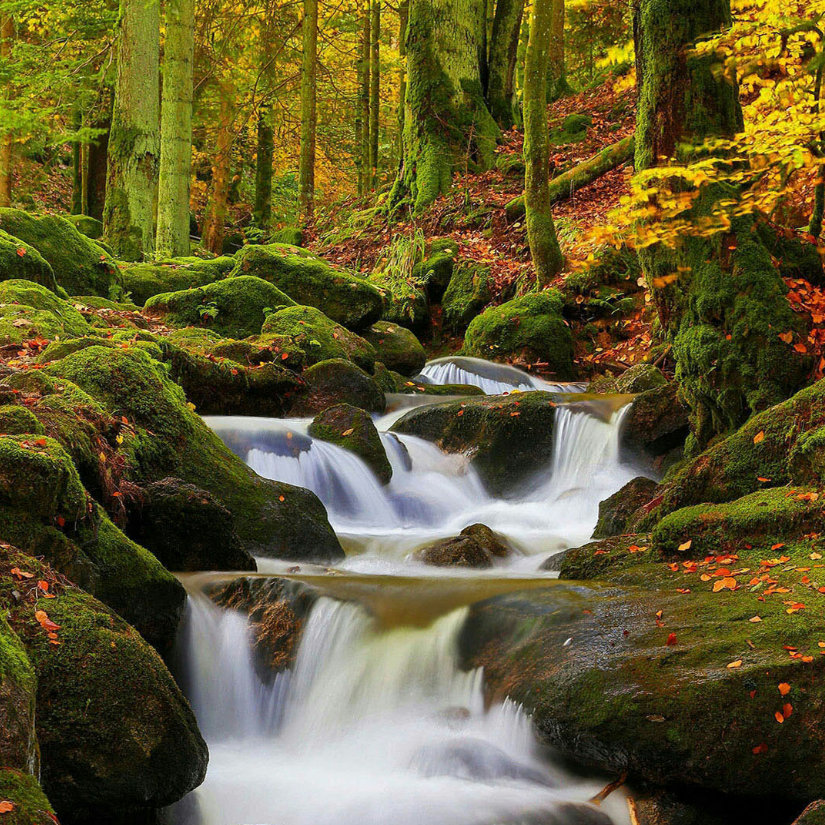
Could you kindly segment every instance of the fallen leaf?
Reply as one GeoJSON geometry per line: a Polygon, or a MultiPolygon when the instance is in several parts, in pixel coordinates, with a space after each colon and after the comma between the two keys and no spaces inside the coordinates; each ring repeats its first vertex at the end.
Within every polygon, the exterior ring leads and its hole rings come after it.
{"type": "Polygon", "coordinates": [[[761,743],[752,749],[752,753],[756,755],[767,752],[768,747],[765,743],[761,743]]]}
{"type": "Polygon", "coordinates": [[[678,551],[680,552],[684,552],[690,549],[692,545],[692,540],[688,540],[680,545],[679,544],[678,551]]]}
{"type": "Polygon", "coordinates": [[[13,811],[15,808],[15,803],[8,800],[0,801],[0,813],[5,813],[13,811]]]}
{"type": "Polygon", "coordinates": [[[670,633],[666,641],[666,645],[671,646],[676,645],[677,643],[677,638],[675,633],[670,633]]]}
{"type": "Polygon", "coordinates": [[[782,714],[785,719],[787,719],[791,716],[793,712],[793,706],[789,703],[785,703],[787,704],[783,705],[782,714]]]}
{"type": "Polygon", "coordinates": [[[787,683],[781,683],[778,685],[778,689],[782,697],[787,695],[791,690],[791,686],[787,683]]]}
{"type": "Polygon", "coordinates": [[[758,623],[762,621],[761,617],[757,615],[749,619],[750,624],[751,623],[758,623]]]}
{"type": "Polygon", "coordinates": [[[736,660],[727,664],[727,669],[739,669],[742,665],[742,660],[736,660]]]}
{"type": "Polygon", "coordinates": [[[785,719],[781,711],[776,711],[774,715],[775,718],[777,722],[781,724],[784,723],[785,719]]]}
{"type": "Polygon", "coordinates": [[[350,428],[346,430],[341,434],[345,437],[352,435],[354,431],[354,428],[350,428]]]}
{"type": "Polygon", "coordinates": [[[753,442],[754,444],[758,444],[764,441],[765,435],[764,431],[760,431],[755,437],[754,435],[753,442]]]}

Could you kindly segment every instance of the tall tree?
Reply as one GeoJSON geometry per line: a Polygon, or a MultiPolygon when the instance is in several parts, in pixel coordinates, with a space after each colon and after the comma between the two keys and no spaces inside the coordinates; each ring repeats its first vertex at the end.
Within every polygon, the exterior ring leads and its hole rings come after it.
{"type": "MultiPolygon", "coordinates": [[[[695,51],[696,42],[731,25],[730,0],[640,0],[635,13],[638,96],[636,143],[636,168],[645,175],[645,189],[656,184],[665,192],[692,199],[692,208],[679,211],[697,229],[709,224],[711,216],[720,215],[720,231],[690,233],[682,229],[674,239],[643,249],[641,258],[662,327],[672,342],[681,389],[692,410],[693,448],[705,446],[715,435],[738,427],[751,413],[780,401],[797,389],[805,379],[805,362],[780,335],[790,341],[798,323],[786,298],[787,289],[762,240],[765,236],[753,216],[723,211],[736,202],[738,191],[734,185],[697,186],[689,179],[690,162],[717,153],[717,163],[725,164],[724,154],[704,143],[707,139],[731,139],[744,127],[736,82],[727,77],[715,51],[695,51]],[[671,174],[657,179],[654,169],[661,163],[687,167],[688,177],[671,174]]],[[[651,208],[658,200],[649,194],[645,200],[651,208]]]]}
{"type": "Polygon", "coordinates": [[[515,73],[520,33],[524,9],[524,0],[497,0],[493,22],[489,50],[489,74],[487,96],[491,113],[503,130],[520,124],[521,120],[516,100],[515,73]]]}
{"type": "Polygon", "coordinates": [[[408,199],[416,211],[421,211],[451,187],[453,171],[468,165],[479,170],[490,168],[495,160],[495,147],[500,131],[485,102],[483,79],[486,75],[486,4],[470,0],[412,0],[409,13],[407,43],[408,84],[405,105],[404,146],[402,162],[390,201],[395,206],[408,199]]]}
{"type": "Polygon", "coordinates": [[[195,0],[166,0],[166,34],[161,115],[160,167],[159,175],[157,226],[157,251],[159,255],[173,257],[189,254],[189,211],[191,167],[195,0]]]}
{"type": "Polygon", "coordinates": [[[231,167],[232,153],[235,137],[234,127],[235,113],[235,89],[230,80],[224,77],[219,84],[220,108],[216,147],[212,169],[212,178],[208,201],[203,220],[202,235],[202,245],[208,250],[216,254],[222,254],[231,178],[231,167]]]}
{"type": "Polygon", "coordinates": [[[547,70],[552,22],[553,0],[534,0],[529,20],[529,36],[526,54],[523,98],[524,102],[525,135],[524,140],[526,221],[529,244],[539,287],[546,287],[563,267],[563,258],[553,222],[549,184],[549,146],[547,116],[547,70]]]}
{"type": "MultiPolygon", "coordinates": [[[[9,133],[4,133],[0,139],[0,207],[7,207],[11,206],[13,158],[13,136],[9,133]]],[[[14,22],[12,16],[5,15],[0,18],[0,58],[7,61],[10,57],[14,35],[14,22]]]]}
{"type": "Polygon", "coordinates": [[[156,191],[159,150],[159,45],[160,17],[158,0],[122,0],[117,73],[111,133],[109,141],[106,202],[104,210],[104,234],[107,241],[118,256],[128,260],[138,260],[152,254],[154,247],[154,207],[156,191]]]}
{"type": "Polygon", "coordinates": [[[399,7],[399,87],[398,110],[398,156],[401,156],[403,149],[403,134],[407,79],[406,50],[406,42],[409,11],[409,0],[401,0],[399,7]]]}
{"type": "Polygon", "coordinates": [[[304,17],[303,22],[303,49],[301,73],[301,125],[299,179],[299,203],[302,221],[311,220],[314,210],[315,184],[315,164],[317,120],[317,44],[318,22],[318,0],[303,0],[304,17]]]}
{"type": "Polygon", "coordinates": [[[106,190],[108,146],[111,123],[112,98],[107,92],[104,97],[102,114],[94,114],[90,117],[91,125],[97,132],[97,136],[83,146],[82,171],[82,213],[98,220],[103,220],[106,190]]]}
{"type": "Polygon", "coordinates": [[[255,191],[253,211],[253,218],[255,225],[262,229],[268,229],[271,217],[272,170],[274,151],[274,132],[272,122],[272,99],[275,83],[275,0],[265,0],[261,30],[261,64],[259,72],[259,81],[261,89],[261,97],[257,113],[257,143],[255,177],[255,191]]]}
{"type": "Polygon", "coordinates": [[[548,59],[548,98],[554,100],[566,94],[570,89],[567,81],[565,53],[565,0],[552,0],[550,43],[548,59]]]}
{"type": "Polygon", "coordinates": [[[380,36],[381,32],[380,19],[380,0],[371,0],[371,26],[370,41],[371,45],[370,60],[370,109],[369,128],[370,188],[376,188],[378,180],[379,148],[380,83],[380,36]]]}
{"type": "Polygon", "coordinates": [[[356,162],[358,170],[358,196],[365,196],[369,189],[370,149],[369,131],[370,111],[370,67],[371,45],[371,5],[370,0],[362,0],[361,31],[358,56],[358,92],[356,129],[357,133],[356,162]]]}

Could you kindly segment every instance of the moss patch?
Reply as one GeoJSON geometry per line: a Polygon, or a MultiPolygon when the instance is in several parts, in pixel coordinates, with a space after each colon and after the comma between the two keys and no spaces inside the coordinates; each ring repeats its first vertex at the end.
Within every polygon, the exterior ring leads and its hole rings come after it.
{"type": "Polygon", "coordinates": [[[466,262],[461,262],[455,267],[442,301],[444,323],[453,330],[463,330],[483,309],[492,298],[490,270],[486,265],[466,262]]]}
{"type": "Polygon", "coordinates": [[[0,229],[0,280],[21,279],[32,281],[41,285],[55,292],[57,291],[57,284],[51,266],[40,254],[36,248],[0,229]]]}
{"type": "Polygon", "coordinates": [[[405,376],[410,376],[418,374],[424,366],[427,360],[425,350],[413,333],[398,324],[383,321],[375,324],[364,332],[364,337],[375,349],[377,358],[389,369],[405,376]]]}

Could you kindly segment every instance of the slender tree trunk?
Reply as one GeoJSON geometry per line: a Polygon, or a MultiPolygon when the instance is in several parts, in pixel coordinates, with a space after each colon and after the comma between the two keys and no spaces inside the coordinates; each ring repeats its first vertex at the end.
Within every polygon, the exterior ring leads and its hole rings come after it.
{"type": "Polygon", "coordinates": [[[515,93],[515,74],[520,33],[524,9],[524,0],[498,0],[495,11],[489,50],[489,75],[487,97],[491,113],[502,129],[508,129],[521,123],[515,93]]]}
{"type": "Polygon", "coordinates": [[[221,104],[215,156],[215,161],[212,168],[212,179],[210,192],[202,228],[202,246],[217,255],[222,254],[230,184],[231,155],[235,136],[233,128],[235,111],[234,88],[225,83],[221,87],[221,104]]]}
{"type": "Polygon", "coordinates": [[[109,143],[107,192],[104,213],[104,235],[116,254],[128,261],[152,256],[154,245],[154,207],[156,191],[159,150],[159,44],[160,19],[158,0],[121,0],[121,24],[113,117],[109,143]]]}
{"type": "Polygon", "coordinates": [[[317,0],[303,0],[304,15],[303,24],[303,50],[301,76],[301,128],[299,178],[299,204],[302,222],[311,220],[314,211],[317,108],[317,86],[316,88],[318,9],[317,0]]]}
{"type": "Polygon", "coordinates": [[[268,229],[271,217],[272,172],[274,149],[274,133],[272,123],[272,95],[275,87],[274,78],[275,73],[274,52],[275,24],[275,0],[268,0],[264,10],[264,20],[261,33],[262,45],[262,64],[260,69],[261,75],[262,100],[258,107],[255,188],[255,195],[253,211],[253,221],[260,229],[268,229]]]}
{"type": "Polygon", "coordinates": [[[370,114],[369,127],[370,187],[374,189],[378,184],[379,146],[380,83],[380,0],[371,0],[371,32],[370,77],[370,114]]]}
{"type": "Polygon", "coordinates": [[[362,0],[363,9],[358,71],[358,118],[357,123],[360,127],[357,142],[358,188],[359,196],[365,196],[369,189],[370,149],[369,132],[370,110],[370,70],[371,36],[370,0],[362,0]]]}
{"type": "Polygon", "coordinates": [[[409,13],[407,43],[408,82],[406,96],[403,159],[391,198],[391,204],[396,206],[408,199],[418,213],[451,188],[453,171],[470,165],[475,171],[490,168],[495,161],[495,148],[500,132],[485,103],[483,79],[486,74],[486,5],[475,0],[412,0],[409,13]]]}
{"type": "MultiPolygon", "coordinates": [[[[76,139],[72,144],[72,199],[71,214],[77,215],[84,214],[83,209],[83,145],[76,139]]],[[[82,127],[82,114],[78,106],[73,113],[73,125],[76,132],[82,127]]]]}
{"type": "Polygon", "coordinates": [[[398,132],[397,141],[397,153],[400,158],[403,151],[403,131],[407,81],[406,50],[407,27],[409,14],[409,0],[401,0],[399,7],[399,61],[400,65],[399,74],[398,132]]]}
{"type": "MultiPolygon", "coordinates": [[[[104,118],[94,123],[94,128],[103,130],[102,134],[84,146],[83,159],[83,213],[98,220],[103,220],[106,193],[108,148],[111,123],[111,114],[107,113],[104,118]]],[[[111,109],[111,100],[106,107],[111,109]]]]}
{"type": "MultiPolygon", "coordinates": [[[[820,156],[820,162],[815,190],[814,205],[809,225],[809,234],[818,239],[822,233],[823,221],[825,214],[825,156],[820,156]]],[[[815,98],[813,110],[814,115],[818,116],[821,110],[821,98],[823,87],[823,69],[821,63],[816,73],[814,94],[815,98]]],[[[819,150],[821,155],[825,155],[825,131],[820,136],[819,150]]]]}
{"type": "Polygon", "coordinates": [[[547,77],[548,49],[552,24],[552,0],[534,0],[530,18],[530,30],[525,63],[524,104],[525,134],[524,143],[526,220],[529,244],[539,287],[546,287],[563,267],[563,257],[557,237],[552,215],[549,187],[549,150],[547,116],[547,77]]]}
{"type": "Polygon", "coordinates": [[[191,173],[195,0],[166,0],[166,35],[161,123],[161,144],[158,200],[157,253],[162,256],[175,257],[189,254],[190,177],[191,173]]]}
{"type": "Polygon", "coordinates": [[[552,0],[552,17],[550,37],[550,46],[548,60],[548,96],[549,100],[555,100],[567,93],[570,89],[566,78],[565,45],[564,29],[565,25],[565,0],[552,0]]]}
{"type": "MultiPolygon", "coordinates": [[[[11,207],[13,159],[13,139],[11,134],[4,134],[0,140],[0,207],[11,207]]],[[[14,37],[14,22],[11,16],[3,16],[0,20],[0,57],[7,60],[11,55],[12,45],[14,37]]]]}

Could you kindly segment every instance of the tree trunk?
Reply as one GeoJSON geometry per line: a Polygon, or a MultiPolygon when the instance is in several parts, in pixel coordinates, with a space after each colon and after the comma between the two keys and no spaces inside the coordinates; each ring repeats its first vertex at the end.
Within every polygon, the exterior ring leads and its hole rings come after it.
{"type": "Polygon", "coordinates": [[[520,33],[524,9],[524,0],[497,0],[489,50],[489,73],[487,97],[491,113],[503,130],[520,124],[521,120],[515,93],[515,73],[520,33]]]}
{"type": "Polygon", "coordinates": [[[162,256],[175,257],[189,255],[190,177],[191,173],[195,0],[166,0],[166,32],[161,127],[161,145],[158,202],[157,253],[162,256]]]}
{"type": "Polygon", "coordinates": [[[304,13],[303,26],[303,50],[301,76],[301,122],[299,184],[299,203],[302,221],[311,220],[314,210],[317,107],[317,90],[316,86],[318,10],[317,0],[303,0],[304,13]]]}
{"type": "MultiPolygon", "coordinates": [[[[98,220],[103,220],[106,193],[108,148],[111,123],[111,114],[107,113],[104,118],[94,123],[94,128],[103,130],[102,134],[89,143],[84,147],[83,168],[83,213],[98,220]]],[[[107,108],[111,109],[111,100],[107,108]]]]}
{"type": "Polygon", "coordinates": [[[549,187],[549,149],[547,115],[547,77],[548,49],[552,24],[552,0],[534,0],[530,18],[530,30],[525,63],[524,102],[525,135],[524,140],[526,222],[529,243],[538,285],[546,288],[563,267],[563,257],[558,241],[552,216],[549,187]]]}
{"type": "Polygon", "coordinates": [[[548,61],[548,100],[556,100],[571,91],[566,78],[565,45],[564,29],[565,25],[565,0],[552,0],[552,18],[550,38],[550,47],[548,61]]]}
{"type": "Polygon", "coordinates": [[[160,21],[158,0],[121,0],[121,25],[112,127],[109,142],[106,202],[104,212],[104,231],[106,240],[118,256],[128,260],[139,260],[152,255],[154,244],[154,205],[156,192],[159,148],[159,39],[160,21]]]}
{"type": "Polygon", "coordinates": [[[379,145],[380,86],[380,0],[371,0],[371,25],[370,82],[370,111],[369,128],[370,188],[375,189],[378,183],[379,145]]]}
{"type": "Polygon", "coordinates": [[[272,171],[274,150],[274,133],[272,123],[272,103],[271,98],[275,85],[274,43],[275,31],[275,0],[268,0],[264,10],[264,22],[261,33],[262,47],[261,83],[262,91],[262,100],[258,107],[255,188],[253,212],[253,220],[256,226],[268,230],[271,218],[272,171]]]}
{"type": "MultiPolygon", "coordinates": [[[[825,157],[821,157],[825,150],[825,132],[821,132],[819,138],[820,163],[817,176],[817,183],[815,187],[814,204],[808,230],[810,235],[817,239],[821,236],[825,214],[825,157]]],[[[818,116],[822,108],[821,99],[823,88],[823,67],[821,62],[815,75],[815,81],[813,115],[818,116]]],[[[822,53],[819,58],[825,57],[822,53]]]]}
{"type": "Polygon", "coordinates": [[[370,165],[369,154],[370,76],[371,31],[370,8],[370,0],[362,0],[363,11],[358,64],[358,92],[356,130],[356,163],[358,171],[358,194],[362,197],[366,195],[369,189],[369,171],[370,165]]]}
{"type": "MultiPolygon", "coordinates": [[[[0,207],[11,207],[13,159],[13,139],[11,134],[7,133],[0,136],[0,207]]],[[[0,20],[0,58],[10,59],[14,34],[14,23],[11,16],[3,16],[0,20]]]]}
{"type": "Polygon", "coordinates": [[[407,81],[406,49],[407,26],[409,14],[409,0],[401,0],[399,7],[399,61],[400,65],[399,76],[398,126],[397,149],[398,158],[403,154],[403,139],[404,117],[407,81]]]}
{"type": "MultiPolygon", "coordinates": [[[[79,140],[75,140],[72,144],[72,197],[71,214],[77,215],[84,214],[83,211],[83,147],[79,140]]],[[[76,133],[82,126],[82,115],[79,107],[76,107],[73,116],[73,125],[76,133]]]]}
{"type": "Polygon", "coordinates": [[[204,217],[202,231],[202,246],[216,255],[222,254],[228,203],[230,180],[231,156],[235,135],[233,130],[235,109],[234,90],[230,86],[221,84],[221,97],[220,120],[218,127],[215,160],[212,169],[212,182],[207,206],[204,217]]]}
{"type": "Polygon", "coordinates": [[[485,103],[482,79],[486,73],[485,31],[485,4],[472,0],[412,0],[408,23],[407,48],[408,80],[405,111],[404,156],[390,201],[395,207],[409,197],[415,211],[420,212],[451,187],[453,171],[469,165],[476,170],[488,169],[494,164],[496,143],[500,132],[485,103]]]}
{"type": "MultiPolygon", "coordinates": [[[[786,298],[787,289],[759,235],[762,229],[753,217],[732,216],[729,232],[705,238],[682,234],[671,243],[642,250],[640,256],[663,330],[672,341],[681,393],[691,407],[693,436],[688,451],[704,448],[714,436],[739,427],[750,414],[785,399],[805,382],[806,361],[778,336],[792,333],[800,326],[786,298]]],[[[697,39],[731,25],[730,0],[640,0],[635,16],[638,87],[638,106],[635,155],[637,171],[645,170],[664,162],[688,163],[706,138],[730,138],[744,126],[736,85],[727,81],[715,54],[700,58],[690,51],[697,39]]],[[[725,201],[736,200],[739,192],[732,186],[716,186],[699,193],[690,217],[697,223],[725,201]]]]}

